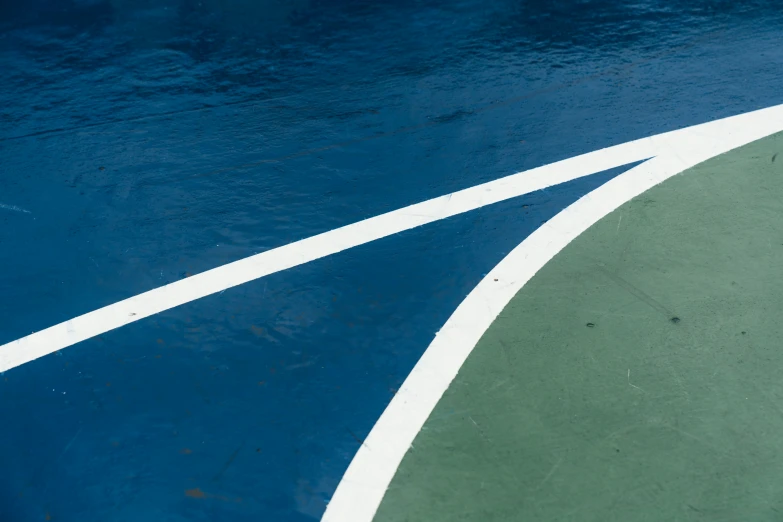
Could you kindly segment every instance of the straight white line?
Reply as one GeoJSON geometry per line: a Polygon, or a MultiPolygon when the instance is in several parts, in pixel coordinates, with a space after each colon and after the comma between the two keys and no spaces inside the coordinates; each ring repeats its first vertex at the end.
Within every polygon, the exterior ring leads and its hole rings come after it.
{"type": "Polygon", "coordinates": [[[653,157],[681,138],[705,133],[721,122],[729,122],[755,114],[772,114],[778,107],[696,126],[618,145],[522,172],[361,221],[240,260],[152,290],[77,317],[0,346],[0,372],[4,372],[46,355],[141,319],[244,283],[403,231],[594,173],[653,157]]]}
{"type": "Polygon", "coordinates": [[[358,450],[326,509],[321,522],[371,522],[401,461],[434,408],[483,334],[511,299],[544,265],[581,233],[624,203],[674,175],[722,153],[783,130],[783,105],[660,135],[651,147],[656,157],[618,176],[572,204],[529,236],[492,270],[463,301],[436,336],[358,450]]]}
{"type": "Polygon", "coordinates": [[[0,373],[46,355],[149,316],[250,281],[382,238],[426,224],[608,169],[646,159],[654,155],[656,140],[647,138],[586,154],[522,172],[386,213],[233,262],[149,291],[88,313],[0,346],[0,373]]]}

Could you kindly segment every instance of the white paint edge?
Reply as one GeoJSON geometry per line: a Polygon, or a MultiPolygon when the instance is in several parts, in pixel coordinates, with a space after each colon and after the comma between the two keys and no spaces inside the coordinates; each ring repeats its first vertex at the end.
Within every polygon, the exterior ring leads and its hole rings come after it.
{"type": "Polygon", "coordinates": [[[141,319],[244,283],[400,232],[601,171],[653,157],[669,148],[670,143],[707,133],[723,122],[729,127],[740,118],[759,120],[779,117],[780,105],[771,108],[633,141],[578,156],[522,172],[364,220],[218,267],[96,310],[0,346],[0,372],[4,372],[44,356],[141,319]]]}
{"type": "Polygon", "coordinates": [[[147,317],[235,286],[382,238],[482,207],[615,167],[646,159],[655,155],[656,149],[654,140],[647,138],[600,150],[515,174],[406,207],[317,235],[221,266],[112,304],[0,346],[0,372],[4,372],[59,350],[147,317]]]}
{"type": "MultiPolygon", "coordinates": [[[[338,486],[322,518],[322,522],[371,522],[400,463],[427,419],[484,333],[513,297],[544,265],[581,233],[621,205],[667,179],[715,156],[783,130],[783,105],[781,105],[649,138],[651,142],[641,148],[654,151],[654,158],[618,176],[572,204],[529,236],[493,269],[464,300],[438,333],[360,447],[338,486]]],[[[605,149],[608,154],[615,148],[605,149]]]]}

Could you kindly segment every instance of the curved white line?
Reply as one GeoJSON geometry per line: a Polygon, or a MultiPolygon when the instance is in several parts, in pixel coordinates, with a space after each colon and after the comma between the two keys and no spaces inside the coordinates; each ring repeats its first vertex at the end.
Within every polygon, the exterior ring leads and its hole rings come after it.
{"type": "Polygon", "coordinates": [[[545,264],[581,233],[624,203],[672,176],[718,155],[774,133],[783,130],[783,105],[681,130],[655,138],[656,157],[618,176],[572,204],[528,237],[499,263],[464,300],[438,333],[360,447],[326,509],[321,522],[371,522],[398,467],[411,444],[436,405],[483,334],[511,299],[545,264]]]}

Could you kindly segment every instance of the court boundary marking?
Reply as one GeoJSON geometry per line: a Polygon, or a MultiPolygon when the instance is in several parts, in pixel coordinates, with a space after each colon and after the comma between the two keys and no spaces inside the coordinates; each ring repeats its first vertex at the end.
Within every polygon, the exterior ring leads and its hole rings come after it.
{"type": "Polygon", "coordinates": [[[359,448],[326,508],[321,522],[371,522],[402,460],[429,416],[485,332],[510,301],[542,267],[573,240],[601,219],[623,204],[669,178],[719,155],[783,130],[783,104],[773,107],[711,122],[652,137],[645,145],[639,144],[640,149],[655,148],[654,157],[614,178],[571,204],[525,239],[491,270],[456,309],[424,353],[359,448]]]}
{"type": "Polygon", "coordinates": [[[570,205],[520,243],[469,294],[443,326],[385,410],[352,461],[322,517],[323,522],[370,522],[410,444],[486,329],[515,294],[547,262],[589,226],[625,202],[670,177],[715,156],[783,130],[783,104],[620,144],[518,173],[363,220],[227,264],[103,307],[0,346],[0,373],[107,332],[161,312],[245,283],[404,231],[605,170],[645,160],[570,205]]]}
{"type": "Polygon", "coordinates": [[[450,217],[616,167],[648,159],[654,155],[653,138],[645,138],[534,168],[363,220],[220,266],[120,301],[36,332],[0,346],[0,373],[139,320],[245,283],[361,245],[450,217]]]}
{"type": "Polygon", "coordinates": [[[0,346],[0,373],[133,322],[256,279],[420,226],[602,171],[652,158],[669,149],[674,142],[693,140],[719,126],[731,135],[729,127],[739,121],[751,122],[734,130],[744,129],[740,136],[755,135],[749,127],[761,121],[773,121],[783,105],[768,108],[620,144],[517,173],[357,222],[223,265],[95,310],[0,346]]]}

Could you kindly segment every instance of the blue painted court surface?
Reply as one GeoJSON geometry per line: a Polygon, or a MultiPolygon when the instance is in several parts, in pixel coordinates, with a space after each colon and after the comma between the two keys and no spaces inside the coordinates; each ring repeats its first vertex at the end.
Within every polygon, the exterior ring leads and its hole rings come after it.
{"type": "MultiPolygon", "coordinates": [[[[133,296],[255,254],[437,196],[612,145],[783,103],[783,12],[778,1],[643,1],[630,5],[609,1],[519,1],[183,0],[0,0],[0,345],[133,296]]],[[[8,370],[0,378],[0,521],[319,521],[355,453],[440,328],[477,283],[520,242],[571,203],[630,168],[631,163],[374,241],[196,300],[8,370]]]]}

